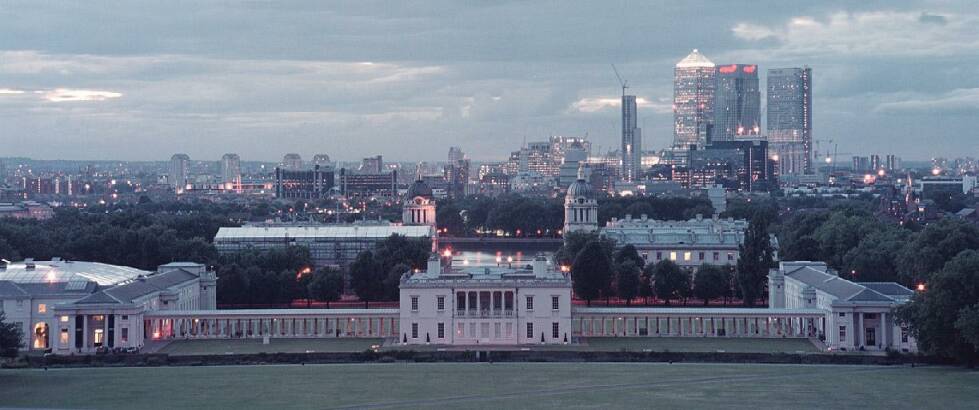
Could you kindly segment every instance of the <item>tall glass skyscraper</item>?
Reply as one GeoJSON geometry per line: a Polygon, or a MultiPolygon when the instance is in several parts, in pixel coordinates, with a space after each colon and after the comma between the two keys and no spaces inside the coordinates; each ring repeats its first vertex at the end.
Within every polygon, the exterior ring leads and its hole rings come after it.
{"type": "Polygon", "coordinates": [[[715,76],[715,64],[694,49],[690,54],[676,64],[674,82],[674,148],[685,149],[694,144],[700,147],[705,146],[712,131],[714,118],[715,76]]]}
{"type": "Polygon", "coordinates": [[[714,121],[713,132],[711,136],[711,141],[730,141],[748,139],[759,139],[761,134],[760,123],[760,95],[757,65],[731,64],[717,66],[716,79],[716,87],[714,103],[714,121]]]}
{"type": "Polygon", "coordinates": [[[769,149],[773,157],[776,156],[779,163],[780,175],[813,174],[812,153],[812,72],[810,67],[803,68],[791,68],[769,69],[767,81],[767,125],[769,149]]]}
{"type": "Polygon", "coordinates": [[[633,181],[641,177],[642,169],[641,129],[637,127],[637,110],[636,97],[631,95],[622,95],[622,144],[621,151],[622,175],[624,180],[629,181],[633,181]]]}

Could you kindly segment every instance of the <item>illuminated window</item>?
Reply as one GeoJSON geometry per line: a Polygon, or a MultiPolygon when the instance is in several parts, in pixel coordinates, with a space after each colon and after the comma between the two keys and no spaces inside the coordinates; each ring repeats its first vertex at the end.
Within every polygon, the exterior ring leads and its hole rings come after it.
{"type": "Polygon", "coordinates": [[[38,313],[46,313],[47,309],[46,308],[46,304],[40,303],[42,304],[38,304],[38,313]]]}
{"type": "Polygon", "coordinates": [[[65,323],[69,322],[69,316],[64,315],[66,316],[60,316],[60,322],[65,323]]]}
{"type": "Polygon", "coordinates": [[[98,347],[102,346],[104,342],[104,330],[102,329],[95,329],[94,332],[94,339],[93,344],[98,347]]]}
{"type": "Polygon", "coordinates": [[[61,347],[68,347],[69,345],[69,330],[66,328],[62,328],[60,332],[59,342],[61,347]]]}
{"type": "Polygon", "coordinates": [[[691,252],[684,252],[684,260],[686,261],[690,261],[691,259],[691,252]]]}
{"type": "Polygon", "coordinates": [[[465,323],[458,323],[457,328],[457,336],[461,337],[464,336],[465,323]]]}
{"type": "Polygon", "coordinates": [[[670,260],[675,261],[677,260],[677,253],[675,252],[670,252],[670,260]]]}

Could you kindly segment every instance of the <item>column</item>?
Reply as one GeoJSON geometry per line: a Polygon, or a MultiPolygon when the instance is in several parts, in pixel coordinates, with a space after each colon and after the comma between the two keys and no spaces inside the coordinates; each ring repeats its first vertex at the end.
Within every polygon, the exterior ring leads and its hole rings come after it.
{"type": "Polygon", "coordinates": [[[854,339],[855,347],[858,348],[863,345],[863,334],[864,330],[863,319],[863,312],[859,313],[856,313],[857,327],[854,332],[854,339]]]}
{"type": "Polygon", "coordinates": [[[888,337],[889,335],[887,331],[886,313],[882,312],[879,317],[880,317],[879,324],[880,322],[880,346],[883,346],[883,348],[888,348],[888,337]]]}

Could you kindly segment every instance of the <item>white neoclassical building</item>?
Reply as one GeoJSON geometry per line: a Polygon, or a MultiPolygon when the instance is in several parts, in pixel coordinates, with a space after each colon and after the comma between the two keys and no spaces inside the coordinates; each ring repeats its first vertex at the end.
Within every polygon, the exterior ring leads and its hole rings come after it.
{"type": "Polygon", "coordinates": [[[0,310],[6,315],[6,321],[17,324],[23,331],[25,349],[53,352],[59,354],[90,353],[103,349],[142,347],[144,343],[143,314],[164,310],[215,309],[216,276],[202,264],[178,262],[160,266],[156,272],[100,263],[63,260],[56,258],[49,261],[35,261],[30,259],[17,263],[0,262],[0,310]]]}
{"type": "Polygon", "coordinates": [[[916,342],[905,327],[896,322],[893,313],[894,308],[909,301],[914,291],[893,282],[854,282],[841,278],[823,262],[795,261],[780,263],[779,268],[771,270],[769,277],[769,303],[771,309],[816,309],[825,313],[817,325],[820,337],[829,349],[846,351],[857,350],[885,350],[889,348],[900,351],[917,351],[916,342]]]}
{"type": "Polygon", "coordinates": [[[424,344],[469,345],[490,344],[505,345],[570,343],[572,339],[571,279],[565,274],[555,270],[543,256],[534,258],[531,269],[500,267],[471,267],[457,268],[442,265],[440,258],[434,257],[430,260],[426,271],[406,274],[400,285],[400,342],[410,344],[424,344]]]}

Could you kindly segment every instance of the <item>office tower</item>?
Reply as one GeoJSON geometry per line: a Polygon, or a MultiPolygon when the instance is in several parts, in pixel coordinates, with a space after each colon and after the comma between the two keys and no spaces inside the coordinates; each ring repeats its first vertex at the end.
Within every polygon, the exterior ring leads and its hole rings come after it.
{"type": "Polygon", "coordinates": [[[708,143],[712,132],[714,116],[715,76],[715,64],[694,49],[689,55],[676,64],[674,82],[674,147],[684,151],[692,145],[703,147],[708,143]]]}
{"type": "Polygon", "coordinates": [[[784,68],[768,70],[767,89],[767,127],[770,150],[778,158],[781,175],[792,174],[813,174],[812,155],[812,117],[811,68],[784,68]]]}
{"type": "Polygon", "coordinates": [[[275,178],[274,182],[276,198],[285,199],[321,199],[329,196],[334,185],[334,173],[332,168],[322,168],[318,165],[314,165],[312,170],[290,170],[278,168],[275,169],[275,178]]]}
{"type": "Polygon", "coordinates": [[[712,141],[728,141],[760,138],[760,95],[757,65],[731,64],[717,66],[716,75],[716,86],[714,102],[714,116],[712,141]]]}
{"type": "Polygon", "coordinates": [[[180,153],[172,155],[169,166],[168,184],[179,194],[183,192],[186,186],[188,178],[188,168],[190,159],[188,155],[180,153]]]}
{"type": "Polygon", "coordinates": [[[892,154],[888,154],[886,157],[886,169],[890,171],[900,170],[900,158],[899,158],[892,154]]]}
{"type": "Polygon", "coordinates": [[[378,174],[382,172],[383,168],[383,160],[381,155],[376,155],[378,156],[363,158],[360,170],[361,173],[378,174]]]}
{"type": "Polygon", "coordinates": [[[283,158],[282,165],[282,169],[290,171],[298,171],[303,169],[303,163],[302,159],[300,155],[296,153],[287,153],[283,158]]]}
{"type": "Polygon", "coordinates": [[[450,164],[464,159],[464,154],[461,149],[461,147],[453,146],[449,148],[448,156],[448,160],[450,164]]]}
{"type": "Polygon", "coordinates": [[[227,153],[222,156],[221,163],[221,180],[226,186],[230,183],[232,188],[241,184],[241,177],[240,158],[238,154],[231,153],[227,153]]]}
{"type": "Polygon", "coordinates": [[[870,157],[870,169],[876,171],[882,169],[882,165],[880,157],[878,154],[872,154],[870,157]]]}
{"type": "Polygon", "coordinates": [[[622,95],[622,136],[621,151],[622,175],[624,180],[629,181],[633,181],[641,178],[642,169],[641,164],[642,157],[641,146],[641,129],[637,127],[637,110],[636,97],[631,95],[622,95]]]}
{"type": "Polygon", "coordinates": [[[315,166],[319,166],[322,168],[333,166],[332,165],[329,155],[325,154],[316,154],[312,159],[312,164],[315,168],[315,166]]]}

